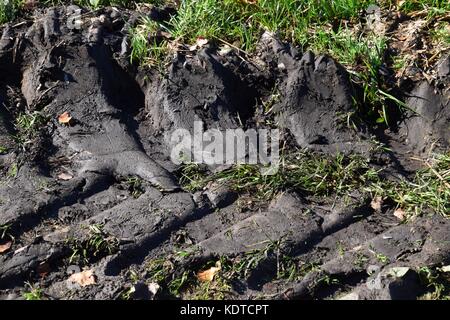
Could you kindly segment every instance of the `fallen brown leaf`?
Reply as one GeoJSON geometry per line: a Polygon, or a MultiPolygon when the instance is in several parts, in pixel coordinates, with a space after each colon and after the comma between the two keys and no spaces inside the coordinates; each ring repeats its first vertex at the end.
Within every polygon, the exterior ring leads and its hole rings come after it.
{"type": "Polygon", "coordinates": [[[399,208],[394,211],[394,216],[398,218],[398,219],[404,221],[406,217],[406,213],[403,209],[399,208]]]}
{"type": "Polygon", "coordinates": [[[36,270],[39,275],[43,278],[50,273],[51,270],[50,265],[46,262],[39,264],[36,270]]]}
{"type": "Polygon", "coordinates": [[[383,201],[381,197],[376,197],[373,199],[372,200],[370,204],[373,210],[374,209],[376,211],[381,211],[381,208],[383,201]]]}
{"type": "Polygon", "coordinates": [[[4,244],[0,244],[0,253],[3,253],[7,251],[11,248],[12,244],[12,243],[13,242],[9,241],[4,244]]]}
{"type": "Polygon", "coordinates": [[[218,262],[215,267],[211,267],[210,269],[203,271],[199,272],[197,275],[198,280],[202,282],[209,282],[213,280],[215,275],[221,270],[220,262],[218,262]]]}
{"type": "Polygon", "coordinates": [[[58,175],[58,178],[61,180],[65,180],[65,181],[69,180],[73,178],[73,176],[67,173],[62,173],[58,175]]]}
{"type": "Polygon", "coordinates": [[[58,120],[60,124],[69,124],[72,118],[68,112],[65,112],[60,115],[59,114],[58,120]]]}
{"type": "Polygon", "coordinates": [[[198,37],[195,44],[189,47],[189,48],[190,51],[194,51],[203,47],[209,42],[208,39],[202,37],[198,37]]]}
{"type": "Polygon", "coordinates": [[[81,286],[83,287],[96,284],[96,281],[95,276],[92,270],[86,270],[81,272],[73,274],[69,277],[68,281],[77,283],[81,286]]]}

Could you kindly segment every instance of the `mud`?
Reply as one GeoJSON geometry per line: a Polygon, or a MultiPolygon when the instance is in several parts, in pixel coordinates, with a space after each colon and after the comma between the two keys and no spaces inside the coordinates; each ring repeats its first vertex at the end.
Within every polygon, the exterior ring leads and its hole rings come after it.
{"type": "MultiPolygon", "coordinates": [[[[329,57],[300,52],[267,33],[262,36],[255,60],[240,59],[234,50],[222,56],[212,44],[190,55],[178,54],[171,59],[166,74],[129,64],[124,31],[134,18],[133,13],[102,9],[79,30],[68,28],[66,7],[55,7],[37,13],[35,19],[18,26],[3,25],[0,43],[0,144],[8,149],[0,154],[0,225],[8,231],[2,242],[12,239],[12,249],[0,254],[0,298],[20,299],[29,282],[43,289],[45,297],[55,299],[120,299],[130,287],[135,286],[134,298],[153,298],[146,288],[151,279],[148,263],[162,256],[173,259],[173,252],[185,251],[189,258],[173,260],[175,275],[199,270],[204,264],[221,256],[237,259],[276,243],[278,251],[302,262],[322,266],[307,273],[300,279],[278,279],[279,262],[275,252],[267,251],[257,262],[252,272],[233,284],[228,298],[291,298],[414,299],[426,290],[413,268],[438,266],[450,262],[450,221],[434,214],[404,224],[394,217],[393,208],[388,206],[376,211],[370,205],[371,200],[356,190],[350,196],[319,199],[288,191],[256,210],[241,207],[241,196],[223,186],[213,186],[194,193],[183,190],[178,183],[176,166],[170,162],[170,133],[181,128],[192,131],[193,120],[202,120],[206,128],[264,127],[258,107],[269,99],[275,85],[281,95],[269,117],[276,120],[290,148],[304,148],[328,154],[357,153],[369,158],[373,156],[373,136],[377,136],[363,121],[347,126],[348,115],[353,111],[352,99],[359,88],[352,87],[347,70],[329,57]],[[14,137],[22,134],[14,124],[22,112],[42,112],[49,118],[46,124],[27,136],[19,148],[14,137]],[[73,259],[74,243],[85,244],[92,240],[92,226],[100,226],[109,246],[78,261],[73,259]],[[96,285],[86,287],[68,286],[67,279],[73,266],[95,270],[96,285]],[[134,196],[123,187],[123,180],[133,176],[142,178],[142,194],[134,196]],[[366,271],[371,265],[376,267],[382,285],[372,290],[367,284],[371,276],[366,271]],[[401,266],[412,269],[402,277],[389,276],[390,269],[401,266]],[[57,117],[66,111],[73,117],[70,124],[60,124],[57,117]],[[138,275],[139,281],[133,285],[130,272],[138,275]],[[66,181],[58,177],[62,172],[72,177],[66,181]],[[322,281],[328,279],[339,279],[339,284],[322,281]]],[[[431,84],[425,81],[415,83],[407,101],[409,113],[399,121],[398,132],[388,132],[379,137],[392,149],[385,165],[398,176],[407,176],[409,159],[412,155],[421,156],[433,150],[448,150],[450,140],[449,61],[447,57],[438,66],[439,81],[431,84]]],[[[155,298],[175,298],[163,290],[155,298]]]]}

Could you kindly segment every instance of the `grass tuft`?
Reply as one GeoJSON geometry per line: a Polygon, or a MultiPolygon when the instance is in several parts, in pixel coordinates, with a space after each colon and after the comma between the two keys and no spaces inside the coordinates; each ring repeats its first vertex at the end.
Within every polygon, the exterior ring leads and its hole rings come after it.
{"type": "Polygon", "coordinates": [[[34,140],[38,134],[39,130],[48,122],[48,117],[44,115],[43,111],[36,111],[32,112],[28,112],[22,113],[17,116],[16,121],[15,127],[17,130],[17,134],[15,138],[18,144],[23,148],[34,140]]]}
{"type": "Polygon", "coordinates": [[[391,199],[397,204],[397,207],[402,209],[411,216],[423,214],[428,209],[448,217],[450,214],[450,154],[444,154],[440,155],[436,155],[431,159],[424,162],[425,168],[418,171],[412,181],[402,180],[396,183],[392,182],[380,182],[372,185],[369,189],[376,195],[391,199]]]}
{"type": "Polygon", "coordinates": [[[269,200],[281,191],[291,189],[307,194],[312,194],[320,196],[327,196],[333,194],[342,195],[368,183],[378,181],[378,172],[369,166],[368,160],[358,155],[345,156],[340,154],[333,157],[329,157],[319,154],[304,151],[286,158],[281,162],[279,170],[274,175],[263,175],[258,165],[238,165],[218,173],[208,176],[204,172],[197,170],[200,168],[195,164],[186,164],[182,169],[183,175],[180,183],[188,190],[194,191],[204,188],[209,181],[216,181],[225,183],[238,192],[250,193],[262,200],[269,200]]]}
{"type": "Polygon", "coordinates": [[[88,237],[86,240],[70,239],[67,241],[72,251],[71,257],[69,259],[69,263],[81,263],[88,264],[103,256],[112,254],[118,250],[119,240],[111,236],[103,230],[103,226],[99,224],[95,224],[88,227],[88,237]]]}
{"type": "Polygon", "coordinates": [[[156,36],[158,32],[162,30],[164,27],[156,22],[145,16],[138,25],[130,30],[131,40],[130,39],[132,49],[130,59],[132,63],[138,61],[145,64],[152,65],[161,66],[168,52],[167,41],[160,39],[156,36]]]}
{"type": "Polygon", "coordinates": [[[22,1],[20,0],[0,0],[0,24],[2,24],[10,21],[14,19],[17,15],[22,1]]]}
{"type": "Polygon", "coordinates": [[[27,282],[26,285],[29,289],[30,290],[23,293],[23,298],[26,300],[42,300],[43,298],[43,290],[27,282]]]}

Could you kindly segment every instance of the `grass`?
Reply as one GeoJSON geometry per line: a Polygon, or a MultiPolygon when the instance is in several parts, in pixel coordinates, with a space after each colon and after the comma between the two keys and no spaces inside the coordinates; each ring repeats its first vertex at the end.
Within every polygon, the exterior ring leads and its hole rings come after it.
{"type": "Polygon", "coordinates": [[[232,281],[250,276],[250,272],[256,268],[262,261],[279,249],[281,241],[275,242],[268,241],[266,246],[258,250],[253,250],[235,257],[222,256],[217,259],[190,268],[186,262],[186,254],[182,252],[166,255],[162,257],[150,260],[147,265],[147,274],[149,281],[155,282],[161,285],[162,290],[173,297],[181,297],[185,299],[205,300],[212,299],[225,299],[231,297],[232,281]],[[213,281],[200,281],[197,277],[197,272],[210,269],[210,268],[220,266],[220,270],[214,276],[213,281]]]}
{"type": "Polygon", "coordinates": [[[282,40],[289,41],[305,50],[310,49],[318,53],[327,53],[352,71],[352,80],[363,88],[363,97],[356,109],[362,117],[375,125],[390,125],[391,115],[398,113],[390,105],[402,108],[406,106],[384,87],[379,71],[383,64],[388,39],[376,34],[355,33],[354,28],[347,27],[349,20],[351,26],[360,22],[361,13],[372,1],[340,0],[336,1],[314,0],[260,0],[253,3],[234,0],[186,0],[181,2],[176,15],[164,24],[159,24],[146,18],[136,27],[131,29],[131,61],[161,67],[172,50],[179,50],[180,46],[194,44],[198,38],[205,38],[214,43],[230,43],[244,51],[253,52],[263,30],[275,31],[282,40]],[[168,35],[162,39],[155,36],[162,31],[168,35]]]}
{"type": "Polygon", "coordinates": [[[102,225],[98,224],[88,226],[88,238],[85,240],[74,239],[70,239],[67,241],[72,251],[72,253],[69,259],[69,263],[83,263],[87,264],[100,257],[106,255],[110,255],[118,250],[119,241],[105,232],[102,225]]]}
{"type": "Polygon", "coordinates": [[[176,16],[169,23],[169,29],[175,38],[187,43],[193,43],[199,36],[211,39],[221,39],[232,42],[238,41],[242,49],[247,50],[253,48],[262,30],[266,30],[279,32],[284,39],[296,42],[309,25],[342,19],[349,19],[357,17],[360,11],[369,5],[369,1],[344,0],[333,1],[317,0],[298,1],[294,0],[260,0],[252,4],[244,1],[228,0],[221,1],[213,0],[194,0],[192,1],[182,1],[181,5],[176,16]]]}
{"type": "Polygon", "coordinates": [[[446,0],[405,0],[401,5],[399,9],[406,13],[411,13],[417,11],[425,10],[429,19],[435,16],[444,14],[450,10],[450,3],[446,0]]]}
{"type": "Polygon", "coordinates": [[[371,247],[370,246],[369,250],[374,256],[378,262],[379,262],[384,265],[388,264],[390,261],[389,257],[381,253],[377,252],[371,247]]]}
{"type": "Polygon", "coordinates": [[[368,160],[357,155],[344,156],[339,154],[333,157],[303,151],[297,154],[286,157],[281,163],[279,170],[275,175],[262,175],[259,167],[255,165],[239,165],[215,174],[208,175],[204,168],[194,163],[184,164],[180,170],[181,174],[180,183],[185,189],[191,191],[201,190],[211,181],[227,184],[234,190],[244,194],[251,194],[253,198],[264,201],[268,201],[281,191],[292,190],[306,195],[323,196],[337,195],[341,196],[355,190],[369,193],[373,198],[378,197],[391,200],[399,208],[405,211],[409,218],[426,213],[436,213],[448,217],[450,212],[450,153],[438,154],[423,162],[423,168],[417,172],[411,181],[404,179],[395,182],[381,179],[380,175],[381,171],[372,167],[368,160]]]}
{"type": "Polygon", "coordinates": [[[185,299],[200,300],[222,300],[226,299],[230,296],[231,292],[231,286],[227,279],[220,275],[216,275],[213,281],[209,282],[197,282],[195,286],[189,289],[191,292],[186,295],[185,299]]]}
{"type": "Polygon", "coordinates": [[[27,112],[19,114],[16,120],[16,127],[20,130],[26,133],[33,132],[42,124],[45,122],[45,117],[42,112],[36,111],[35,111],[31,113],[27,112]]]}
{"type": "Polygon", "coordinates": [[[153,281],[159,284],[166,280],[166,279],[174,268],[173,264],[165,258],[157,258],[149,261],[147,265],[147,272],[151,281],[153,281]]]}
{"type": "Polygon", "coordinates": [[[12,20],[16,17],[19,11],[22,1],[20,0],[1,0],[0,3],[0,24],[2,24],[12,20]]]}
{"type": "Polygon", "coordinates": [[[39,288],[34,286],[29,283],[26,283],[26,285],[29,289],[27,290],[30,290],[23,293],[23,298],[26,300],[42,300],[43,298],[43,293],[42,289],[39,288]]]}
{"type": "MultiPolygon", "coordinates": [[[[319,53],[327,53],[353,71],[353,81],[363,88],[363,97],[357,108],[362,117],[377,126],[389,126],[393,124],[391,118],[398,114],[397,109],[406,107],[384,84],[384,80],[380,78],[379,71],[384,61],[384,54],[388,40],[378,35],[356,32],[354,26],[362,22],[361,15],[370,4],[377,3],[384,8],[395,7],[406,13],[413,13],[424,9],[430,18],[446,14],[450,9],[449,1],[433,0],[412,0],[402,1],[399,8],[398,2],[369,0],[262,0],[254,1],[232,0],[181,0],[176,13],[168,22],[160,23],[151,20],[147,17],[143,17],[138,25],[130,29],[131,61],[157,67],[163,73],[164,65],[172,50],[182,50],[184,45],[194,44],[199,37],[206,38],[211,42],[226,42],[245,51],[254,50],[262,32],[266,30],[276,32],[282,39],[299,46],[304,50],[309,49],[319,53]]],[[[133,1],[129,0],[79,0],[75,3],[94,9],[110,5],[125,7],[131,7],[142,2],[160,6],[174,1],[154,0],[133,1]]],[[[441,27],[429,31],[437,42],[449,44],[448,29],[443,22],[441,27]]],[[[56,0],[47,3],[64,2],[56,0]]]]}
{"type": "Polygon", "coordinates": [[[122,181],[121,181],[124,188],[130,193],[132,197],[136,199],[140,197],[141,195],[145,193],[145,189],[143,185],[143,180],[138,177],[134,176],[126,178],[122,181]]]}
{"type": "Polygon", "coordinates": [[[0,240],[2,240],[8,237],[12,239],[13,238],[10,234],[11,228],[11,224],[1,224],[0,227],[0,240]]]}
{"type": "Polygon", "coordinates": [[[148,34],[161,28],[170,34],[175,43],[194,44],[198,38],[206,38],[213,41],[227,41],[246,51],[253,50],[263,30],[267,30],[279,33],[282,39],[291,41],[295,44],[303,44],[308,37],[308,29],[314,25],[337,21],[341,19],[354,19],[371,1],[341,0],[331,2],[323,0],[260,0],[254,3],[248,3],[244,1],[232,0],[183,0],[180,5],[176,14],[163,26],[158,26],[145,20],[138,27],[131,30],[132,39],[131,44],[133,51],[131,57],[133,61],[139,60],[145,62],[152,61],[154,56],[159,57],[167,49],[166,45],[159,45],[148,39],[148,34]],[[147,38],[142,36],[147,34],[147,38]]]}
{"type": "Polygon", "coordinates": [[[363,94],[362,101],[357,105],[357,109],[362,118],[367,119],[371,122],[389,125],[389,119],[392,112],[386,108],[390,104],[394,104],[401,108],[406,107],[401,101],[390,94],[383,87],[383,81],[380,77],[379,71],[384,62],[384,53],[387,48],[387,38],[373,34],[355,34],[355,32],[347,28],[340,28],[336,31],[329,27],[318,27],[308,38],[309,47],[317,53],[327,53],[333,57],[346,67],[350,71],[352,81],[360,86],[363,90],[363,94]]]}
{"type": "Polygon", "coordinates": [[[430,209],[434,212],[448,217],[450,213],[450,153],[445,154],[435,155],[430,159],[424,162],[425,168],[418,171],[412,181],[402,180],[396,183],[383,181],[372,184],[369,190],[375,195],[393,200],[397,205],[397,207],[402,209],[409,214],[410,217],[419,215],[430,209]]]}
{"type": "MultiPolygon", "coordinates": [[[[115,6],[125,8],[134,8],[137,3],[144,3],[157,5],[161,5],[166,1],[162,0],[74,0],[73,2],[78,5],[84,7],[93,9],[97,9],[108,6],[115,6]]],[[[73,1],[59,0],[43,0],[44,4],[60,4],[69,2],[73,1]]]]}
{"type": "Polygon", "coordinates": [[[369,257],[362,253],[356,253],[354,258],[353,265],[354,265],[360,269],[364,269],[366,266],[366,265],[370,259],[369,257]]]}
{"type": "Polygon", "coordinates": [[[131,49],[131,54],[130,56],[131,62],[140,61],[141,63],[160,66],[165,58],[168,49],[166,40],[159,40],[154,36],[159,31],[163,29],[161,25],[145,16],[144,18],[141,18],[141,23],[135,27],[130,29],[131,41],[130,39],[131,49]]]}
{"type": "Polygon", "coordinates": [[[196,276],[196,272],[187,270],[183,271],[180,275],[170,282],[168,287],[171,293],[178,297],[180,296],[184,299],[196,299],[205,300],[212,299],[217,300],[232,298],[233,284],[251,276],[251,273],[259,267],[263,261],[270,263],[271,267],[276,273],[270,277],[274,276],[274,279],[289,281],[300,280],[311,272],[320,271],[320,264],[303,262],[296,258],[291,257],[283,251],[282,246],[284,239],[283,237],[277,241],[267,241],[262,248],[253,250],[234,256],[221,256],[214,260],[209,261],[195,270],[208,270],[212,267],[220,266],[220,270],[215,274],[213,280],[204,282],[199,281],[196,276]]]}
{"type": "Polygon", "coordinates": [[[450,272],[444,272],[441,268],[437,267],[432,268],[428,267],[423,267],[419,269],[419,276],[422,283],[424,285],[427,287],[427,292],[418,299],[422,300],[450,300],[450,272]]]}
{"type": "Polygon", "coordinates": [[[444,23],[440,23],[432,30],[430,30],[430,33],[433,40],[437,45],[443,45],[450,46],[450,27],[448,23],[442,22],[444,23]]]}
{"type": "Polygon", "coordinates": [[[33,112],[26,112],[22,113],[17,116],[16,121],[15,127],[18,132],[15,138],[20,146],[23,148],[28,144],[30,144],[37,135],[40,129],[47,123],[48,119],[42,111],[35,111],[33,112]]]}
{"type": "Polygon", "coordinates": [[[19,170],[20,166],[16,163],[13,163],[9,168],[6,175],[7,175],[8,178],[13,178],[13,179],[17,177],[19,170]]]}
{"type": "Polygon", "coordinates": [[[186,163],[181,166],[180,171],[180,176],[179,180],[180,184],[188,191],[193,192],[201,189],[205,186],[207,178],[206,179],[207,173],[205,168],[195,163],[186,163]]]}
{"type": "MultiPolygon", "coordinates": [[[[442,17],[450,11],[449,1],[431,0],[407,0],[400,3],[391,1],[323,0],[264,0],[254,1],[222,0],[183,0],[173,18],[161,25],[146,20],[139,26],[131,30],[132,61],[139,61],[145,64],[161,66],[168,56],[171,50],[183,50],[196,42],[198,38],[205,38],[216,44],[229,43],[245,52],[253,52],[262,32],[266,30],[276,32],[281,39],[301,47],[303,51],[310,49],[318,53],[327,53],[348,68],[352,74],[352,81],[363,89],[363,95],[356,105],[357,114],[375,127],[385,128],[393,125],[399,114],[403,113],[406,106],[386,82],[380,71],[384,65],[389,39],[382,36],[365,31],[355,27],[363,23],[362,13],[371,4],[377,4],[386,9],[394,7],[410,15],[424,9],[428,19],[442,17]],[[152,36],[162,30],[170,36],[158,41],[152,36]]],[[[443,23],[429,32],[438,46],[449,45],[449,28],[443,23]]],[[[394,70],[402,70],[401,61],[393,66],[394,70]]]]}
{"type": "Polygon", "coordinates": [[[386,39],[373,34],[367,35],[362,34],[358,35],[348,28],[340,28],[336,31],[329,28],[323,27],[316,29],[314,34],[312,34],[309,40],[314,51],[321,53],[328,53],[333,56],[343,64],[347,66],[352,66],[356,64],[370,65],[374,68],[378,68],[382,63],[382,55],[386,47],[386,39]]]}
{"type": "Polygon", "coordinates": [[[404,69],[407,64],[407,62],[405,58],[400,56],[396,56],[392,57],[392,66],[395,71],[400,71],[404,69]]]}
{"type": "Polygon", "coordinates": [[[223,272],[228,273],[228,278],[244,278],[248,277],[251,271],[258,267],[261,262],[269,257],[273,253],[280,250],[283,239],[277,241],[269,241],[268,239],[266,245],[262,248],[249,251],[235,258],[232,262],[227,258],[222,257],[221,265],[223,266],[223,272]]]}
{"type": "Polygon", "coordinates": [[[345,156],[341,154],[331,157],[304,151],[285,158],[281,163],[278,172],[273,175],[263,175],[258,165],[239,165],[218,173],[208,176],[195,164],[187,164],[181,169],[182,175],[180,182],[187,190],[193,191],[201,189],[210,181],[215,181],[227,184],[234,190],[239,192],[250,193],[257,198],[264,200],[271,200],[278,192],[291,189],[299,192],[321,196],[327,196],[333,194],[341,195],[358,188],[368,183],[378,181],[378,172],[369,166],[368,160],[358,155],[345,156]]]}
{"type": "Polygon", "coordinates": [[[147,274],[150,281],[155,282],[162,286],[162,289],[167,291],[170,295],[176,297],[180,296],[183,290],[188,286],[192,285],[195,278],[194,272],[187,270],[182,271],[184,272],[178,272],[178,265],[180,261],[176,259],[172,259],[172,255],[168,255],[163,258],[158,258],[150,260],[147,265],[147,274]]]}

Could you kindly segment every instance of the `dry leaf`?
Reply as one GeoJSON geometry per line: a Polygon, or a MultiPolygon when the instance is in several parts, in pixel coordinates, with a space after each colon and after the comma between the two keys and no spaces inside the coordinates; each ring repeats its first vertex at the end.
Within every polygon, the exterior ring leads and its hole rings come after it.
{"type": "Polygon", "coordinates": [[[207,44],[208,44],[208,40],[207,39],[202,37],[198,37],[195,44],[189,47],[190,52],[191,51],[194,51],[203,47],[207,44]]]}
{"type": "Polygon", "coordinates": [[[46,262],[39,264],[36,270],[38,274],[42,277],[44,277],[49,274],[51,270],[50,265],[46,262]]]}
{"type": "Polygon", "coordinates": [[[406,212],[403,209],[399,208],[394,211],[394,216],[398,218],[400,220],[405,220],[406,216],[406,212]]]}
{"type": "Polygon", "coordinates": [[[65,112],[60,115],[59,114],[58,120],[60,124],[69,124],[72,118],[68,112],[65,112]]]}
{"type": "Polygon", "coordinates": [[[171,39],[172,38],[171,34],[165,31],[159,30],[158,29],[156,36],[158,37],[162,37],[167,39],[171,39]]]}
{"type": "Polygon", "coordinates": [[[65,181],[69,180],[73,178],[73,176],[67,173],[62,173],[58,175],[58,178],[61,180],[65,180],[65,181]]]}
{"type": "Polygon", "coordinates": [[[217,262],[215,267],[211,267],[210,269],[203,271],[199,272],[197,275],[198,280],[202,282],[209,282],[213,280],[215,275],[221,270],[221,267],[220,262],[217,262]]]}
{"type": "Polygon", "coordinates": [[[381,208],[383,201],[381,197],[375,197],[371,202],[371,204],[370,204],[373,210],[374,209],[376,211],[381,211],[381,208]]]}
{"type": "Polygon", "coordinates": [[[450,265],[446,265],[448,266],[443,266],[441,269],[441,271],[446,273],[449,272],[450,272],[450,265]]]}
{"type": "Polygon", "coordinates": [[[10,249],[12,245],[12,242],[10,241],[8,242],[7,242],[4,244],[0,244],[0,253],[3,253],[10,249]]]}
{"type": "Polygon", "coordinates": [[[152,295],[153,296],[155,296],[158,291],[160,288],[160,286],[156,283],[151,283],[147,285],[149,286],[148,287],[149,291],[152,295]]]}
{"type": "Polygon", "coordinates": [[[220,54],[218,55],[224,56],[230,53],[233,49],[228,45],[225,45],[222,47],[221,48],[218,53],[220,54]]]}
{"type": "Polygon", "coordinates": [[[90,285],[96,284],[95,276],[92,270],[87,270],[74,274],[69,277],[68,281],[77,283],[81,286],[84,287],[90,285]]]}

